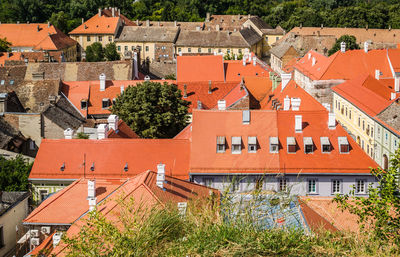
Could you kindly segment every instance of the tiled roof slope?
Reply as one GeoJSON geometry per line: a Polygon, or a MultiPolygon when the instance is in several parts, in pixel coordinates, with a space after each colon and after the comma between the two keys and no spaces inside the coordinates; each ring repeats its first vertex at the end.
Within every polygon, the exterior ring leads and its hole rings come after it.
{"type": "Polygon", "coordinates": [[[194,22],[166,21],[149,21],[151,20],[145,21],[141,21],[137,20],[133,22],[138,26],[147,26],[147,21],[150,28],[151,27],[163,27],[167,28],[174,27],[178,27],[182,30],[196,30],[196,28],[198,28],[203,29],[204,25],[204,22],[194,22]]]}
{"type": "Polygon", "coordinates": [[[55,51],[53,52],[9,52],[11,53],[0,52],[0,66],[6,66],[25,65],[25,59],[27,59],[29,63],[30,62],[41,62],[48,61],[48,59],[45,59],[45,54],[48,53],[51,57],[52,62],[61,62],[62,60],[62,51],[55,51]]]}
{"type": "Polygon", "coordinates": [[[27,24],[8,24],[2,23],[0,26],[0,37],[5,38],[12,43],[12,47],[31,47],[37,50],[46,50],[51,51],[60,50],[76,45],[77,43],[76,41],[70,38],[58,29],[52,25],[46,24],[33,23],[27,24]]]}
{"type": "Polygon", "coordinates": [[[36,158],[29,179],[67,179],[74,180],[84,176],[87,178],[120,178],[133,176],[150,169],[154,169],[160,162],[166,164],[165,170],[167,175],[172,175],[181,178],[187,179],[189,166],[190,152],[190,142],[187,140],[163,139],[123,139],[111,138],[113,139],[95,140],[76,139],[66,140],[53,140],[43,139],[36,158]],[[65,169],[61,172],[61,166],[65,163],[65,169]],[[127,163],[129,171],[123,171],[127,163]],[[94,172],[90,169],[94,163],[94,172]]]}
{"type": "Polygon", "coordinates": [[[264,77],[246,76],[243,81],[246,87],[246,88],[253,97],[259,102],[263,101],[271,92],[272,88],[272,81],[268,78],[270,77],[264,77]]]}
{"type": "Polygon", "coordinates": [[[265,65],[260,65],[257,61],[255,66],[253,62],[254,61],[246,61],[246,65],[243,65],[243,61],[241,60],[228,60],[224,61],[224,66],[226,81],[231,81],[240,82],[243,76],[248,76],[265,77],[269,77],[269,72],[272,71],[270,67],[265,65]]]}
{"type": "Polygon", "coordinates": [[[216,26],[219,25],[220,29],[220,30],[229,31],[233,31],[234,29],[239,30],[243,25],[246,21],[252,18],[255,18],[256,16],[243,15],[237,14],[239,15],[212,15],[210,16],[210,20],[205,22],[205,30],[212,29],[212,30],[216,30],[216,26]]]}
{"type": "Polygon", "coordinates": [[[177,70],[176,75],[178,83],[191,82],[209,81],[216,82],[220,82],[225,81],[224,74],[223,56],[219,55],[212,55],[208,56],[177,56],[177,70]]]}
{"type": "Polygon", "coordinates": [[[14,139],[21,137],[23,137],[21,132],[17,130],[7,122],[5,121],[3,117],[0,117],[0,149],[6,149],[9,143],[14,139]]]}
{"type": "Polygon", "coordinates": [[[175,42],[179,32],[179,27],[152,27],[130,26],[125,26],[122,30],[117,36],[115,40],[117,42],[166,42],[173,43],[175,42]]]}
{"type": "Polygon", "coordinates": [[[107,138],[139,138],[139,137],[123,120],[119,120],[118,122],[118,126],[117,130],[111,129],[108,132],[107,138]]]}
{"type": "Polygon", "coordinates": [[[0,92],[6,92],[13,91],[13,89],[12,88],[24,81],[25,76],[27,68],[27,66],[25,65],[17,65],[19,66],[0,67],[0,81],[4,79],[4,85],[1,85],[1,82],[0,85],[0,92]]]}
{"type": "Polygon", "coordinates": [[[400,103],[399,100],[395,101],[375,117],[379,120],[377,121],[383,121],[387,126],[392,128],[399,137],[400,135],[400,116],[399,118],[400,112],[400,103]]]}

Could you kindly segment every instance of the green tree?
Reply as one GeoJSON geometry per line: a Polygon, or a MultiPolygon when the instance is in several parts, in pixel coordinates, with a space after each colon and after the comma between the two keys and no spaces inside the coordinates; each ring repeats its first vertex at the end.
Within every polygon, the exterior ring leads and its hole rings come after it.
{"type": "Polygon", "coordinates": [[[49,20],[49,22],[62,31],[62,32],[66,33],[70,32],[68,30],[68,21],[69,19],[66,14],[62,11],[61,11],[57,13],[53,13],[49,20]]]}
{"type": "Polygon", "coordinates": [[[345,42],[346,44],[346,50],[349,50],[360,49],[359,45],[357,43],[355,36],[351,35],[344,35],[337,39],[336,41],[332,48],[328,51],[328,54],[329,56],[335,53],[340,50],[341,46],[341,42],[345,42]]]}
{"type": "Polygon", "coordinates": [[[79,132],[78,134],[77,132],[77,138],[80,139],[89,139],[89,135],[83,132],[79,132]]]}
{"type": "Polygon", "coordinates": [[[187,125],[188,117],[188,107],[190,103],[182,99],[181,91],[174,84],[170,85],[165,82],[164,84],[146,81],[135,86],[129,86],[121,95],[117,97],[116,102],[112,107],[112,113],[117,115],[123,120],[142,138],[169,138],[173,137],[187,125]]]}
{"type": "Polygon", "coordinates": [[[7,41],[7,39],[6,38],[2,39],[0,37],[0,52],[6,52],[10,51],[10,49],[11,43],[7,41]]]}
{"type": "Polygon", "coordinates": [[[341,207],[358,216],[359,223],[368,228],[368,230],[372,229],[376,238],[381,239],[381,242],[400,244],[400,208],[399,185],[400,155],[400,146],[391,160],[391,165],[386,171],[379,168],[373,169],[370,171],[378,180],[378,186],[375,188],[369,185],[368,193],[368,197],[363,197],[355,196],[355,190],[352,190],[349,195],[338,196],[334,199],[341,207]]]}
{"type": "Polygon", "coordinates": [[[19,155],[12,159],[6,159],[0,155],[0,191],[24,191],[28,190],[28,178],[30,171],[32,167],[32,163],[30,163],[25,159],[19,155]]]}
{"type": "Polygon", "coordinates": [[[120,60],[120,56],[118,52],[117,53],[117,48],[115,43],[113,42],[107,44],[104,49],[104,55],[107,61],[111,61],[120,60]]]}
{"type": "Polygon", "coordinates": [[[91,62],[97,62],[104,61],[104,50],[101,43],[97,42],[94,43],[86,48],[86,61],[91,62]]]}

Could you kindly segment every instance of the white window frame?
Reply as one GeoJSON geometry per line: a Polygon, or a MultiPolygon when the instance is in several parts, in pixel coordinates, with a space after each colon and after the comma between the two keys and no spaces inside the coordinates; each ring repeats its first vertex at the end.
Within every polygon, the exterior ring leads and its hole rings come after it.
{"type": "Polygon", "coordinates": [[[307,180],[307,194],[314,195],[318,194],[318,179],[314,178],[310,178],[308,179],[307,180]],[[310,184],[313,180],[315,184],[314,187],[315,185],[315,191],[311,191],[310,188],[310,184]]]}
{"type": "Polygon", "coordinates": [[[287,192],[288,188],[289,181],[288,178],[284,177],[280,177],[282,178],[278,178],[277,191],[280,192],[287,192]]]}
{"type": "Polygon", "coordinates": [[[331,189],[332,195],[341,194],[343,193],[343,181],[340,179],[332,179],[331,182],[331,189]],[[338,186],[339,191],[335,191],[336,188],[337,190],[337,186],[338,186]],[[337,182],[338,184],[339,185],[335,185],[337,182]]]}
{"type": "Polygon", "coordinates": [[[356,179],[355,188],[355,193],[358,194],[367,194],[367,180],[365,179],[356,179]],[[359,183],[363,183],[363,191],[360,191],[359,188],[359,183]]]}

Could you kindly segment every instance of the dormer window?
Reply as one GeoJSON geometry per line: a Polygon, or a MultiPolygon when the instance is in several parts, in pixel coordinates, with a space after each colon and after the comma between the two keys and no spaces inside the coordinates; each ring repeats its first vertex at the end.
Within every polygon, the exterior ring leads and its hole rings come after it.
{"type": "Polygon", "coordinates": [[[241,137],[232,137],[232,154],[240,154],[241,152],[241,137]]]}
{"type": "Polygon", "coordinates": [[[314,148],[313,145],[313,141],[311,137],[305,137],[303,138],[304,144],[304,150],[306,154],[313,153],[314,148]]]}
{"type": "Polygon", "coordinates": [[[251,153],[256,153],[257,149],[257,139],[254,135],[254,137],[248,137],[248,152],[251,153]]]}
{"type": "Polygon", "coordinates": [[[287,137],[287,149],[288,153],[295,153],[296,151],[296,141],[294,137],[287,137]]]}
{"type": "Polygon", "coordinates": [[[81,108],[82,110],[87,109],[88,105],[88,104],[86,99],[82,100],[81,101],[81,108]]]}
{"type": "Polygon", "coordinates": [[[0,85],[4,85],[5,84],[5,80],[1,80],[0,85]]]}
{"type": "Polygon", "coordinates": [[[278,153],[279,149],[279,142],[278,137],[270,137],[269,140],[270,146],[269,144],[270,149],[270,153],[278,153]]]}
{"type": "Polygon", "coordinates": [[[104,98],[102,101],[102,108],[104,109],[108,109],[110,105],[110,102],[108,98],[104,98]]]}
{"type": "Polygon", "coordinates": [[[322,153],[329,153],[331,150],[331,145],[329,141],[329,138],[327,137],[322,137],[320,138],[321,144],[322,153]]]}
{"type": "Polygon", "coordinates": [[[217,136],[217,153],[224,153],[226,148],[226,144],[225,137],[223,136],[217,136]]]}
{"type": "Polygon", "coordinates": [[[347,138],[348,137],[338,137],[338,139],[339,149],[340,153],[349,153],[349,144],[347,138]]]}

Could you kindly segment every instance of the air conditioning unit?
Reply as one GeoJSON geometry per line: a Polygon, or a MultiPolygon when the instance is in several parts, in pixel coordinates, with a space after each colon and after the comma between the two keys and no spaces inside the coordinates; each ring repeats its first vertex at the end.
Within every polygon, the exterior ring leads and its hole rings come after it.
{"type": "Polygon", "coordinates": [[[35,237],[39,237],[39,231],[37,230],[30,230],[30,234],[32,238],[35,237]]]}
{"type": "Polygon", "coordinates": [[[31,238],[30,240],[30,244],[33,246],[38,246],[40,243],[39,238],[31,238]]]}
{"type": "Polygon", "coordinates": [[[48,226],[44,226],[42,227],[41,228],[41,232],[44,234],[50,234],[50,227],[48,226]]]}
{"type": "Polygon", "coordinates": [[[58,232],[54,234],[53,237],[53,245],[56,246],[58,245],[61,240],[62,236],[62,232],[58,232]]]}

